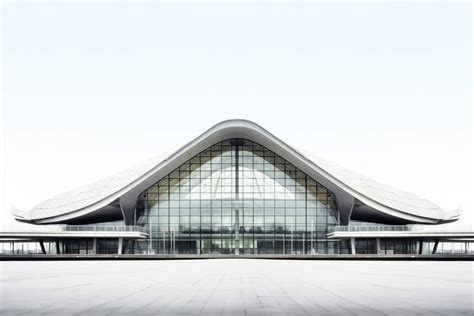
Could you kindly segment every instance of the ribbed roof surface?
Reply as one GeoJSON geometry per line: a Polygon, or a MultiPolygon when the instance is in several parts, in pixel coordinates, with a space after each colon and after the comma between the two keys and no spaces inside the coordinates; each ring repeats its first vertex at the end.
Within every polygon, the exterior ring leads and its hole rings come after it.
{"type": "Polygon", "coordinates": [[[386,206],[409,214],[413,214],[424,217],[438,219],[443,219],[446,213],[437,205],[427,200],[416,195],[379,182],[366,177],[358,173],[345,168],[321,158],[312,157],[312,161],[317,165],[348,186],[368,198],[386,206]]]}
{"type": "MultiPolygon", "coordinates": [[[[158,169],[163,161],[157,158],[152,158],[142,163],[99,181],[56,196],[41,203],[32,209],[29,214],[31,220],[42,219],[72,213],[93,205],[107,198],[125,193],[131,184],[146,178],[147,174],[158,169]]],[[[446,219],[447,213],[433,203],[415,195],[392,187],[373,180],[323,159],[319,157],[312,157],[310,162],[326,172],[333,181],[337,180],[347,186],[346,190],[351,190],[376,203],[399,212],[437,220],[446,219]]],[[[274,137],[256,124],[248,121],[235,120],[235,126],[244,126],[265,137],[274,137]]],[[[219,125],[232,126],[234,121],[225,121],[215,126],[199,137],[207,137],[215,133],[219,133],[219,125]]],[[[191,142],[185,146],[193,146],[193,142],[191,142]]],[[[307,160],[308,158],[301,155],[302,159],[307,160]]],[[[167,160],[173,158],[174,153],[167,160]]],[[[292,149],[295,153],[300,154],[292,149]]]]}
{"type": "Polygon", "coordinates": [[[62,193],[41,203],[33,208],[30,212],[31,220],[56,216],[73,212],[94,204],[115,193],[126,187],[134,181],[140,178],[159,163],[155,157],[132,167],[117,173],[114,175],[90,184],[82,186],[67,192],[62,193]]]}

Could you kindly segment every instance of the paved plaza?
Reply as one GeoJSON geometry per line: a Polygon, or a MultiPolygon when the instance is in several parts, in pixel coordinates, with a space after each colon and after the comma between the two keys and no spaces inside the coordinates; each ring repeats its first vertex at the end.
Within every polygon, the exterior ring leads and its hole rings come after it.
{"type": "Polygon", "coordinates": [[[64,315],[68,314],[87,315],[119,314],[202,315],[385,315],[465,315],[473,314],[473,262],[365,261],[307,261],[239,259],[218,259],[213,260],[125,261],[84,261],[0,262],[0,314],[8,315],[25,314],[64,315]]]}

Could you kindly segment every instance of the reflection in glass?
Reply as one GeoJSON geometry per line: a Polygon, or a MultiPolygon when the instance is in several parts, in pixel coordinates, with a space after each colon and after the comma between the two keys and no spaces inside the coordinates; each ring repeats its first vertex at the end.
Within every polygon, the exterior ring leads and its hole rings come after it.
{"type": "Polygon", "coordinates": [[[149,228],[151,234],[146,246],[135,244],[131,250],[137,253],[161,253],[198,254],[209,253],[232,254],[236,253],[245,254],[324,253],[337,251],[341,247],[331,240],[329,248],[325,235],[329,225],[337,225],[339,221],[336,202],[332,193],[286,160],[260,145],[250,141],[241,139],[231,139],[219,143],[205,150],[185,163],[138,196],[134,224],[149,228]]]}

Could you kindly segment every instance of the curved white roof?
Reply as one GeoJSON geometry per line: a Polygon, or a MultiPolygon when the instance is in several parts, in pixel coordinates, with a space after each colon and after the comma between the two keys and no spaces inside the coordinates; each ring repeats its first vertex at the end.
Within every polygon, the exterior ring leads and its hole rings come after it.
{"type": "Polygon", "coordinates": [[[366,177],[360,174],[340,166],[321,158],[316,160],[312,157],[316,164],[349,187],[367,197],[379,203],[394,209],[407,213],[429,218],[443,219],[446,213],[440,207],[429,201],[413,194],[376,181],[366,177]]]}
{"type": "Polygon", "coordinates": [[[119,192],[135,180],[140,178],[155,166],[158,164],[154,158],[122,171],[114,175],[90,184],[82,186],[70,191],[62,193],[37,205],[29,213],[32,220],[56,216],[70,213],[98,203],[107,197],[119,192]]]}
{"type": "Polygon", "coordinates": [[[36,223],[49,223],[68,222],[101,210],[113,202],[119,200],[125,219],[127,214],[134,211],[135,203],[138,194],[152,184],[156,182],[184,162],[205,149],[220,141],[232,138],[245,138],[256,142],[268,148],[284,158],[335,193],[340,211],[347,212],[348,219],[356,201],[368,207],[375,212],[391,218],[396,218],[403,222],[411,223],[415,222],[435,224],[457,220],[460,216],[460,211],[446,212],[432,202],[412,194],[375,181],[320,158],[316,157],[310,160],[253,122],[242,120],[227,120],[216,125],[162,161],[154,158],[102,180],[59,195],[45,201],[36,206],[28,214],[13,210],[13,214],[18,220],[36,223]]]}

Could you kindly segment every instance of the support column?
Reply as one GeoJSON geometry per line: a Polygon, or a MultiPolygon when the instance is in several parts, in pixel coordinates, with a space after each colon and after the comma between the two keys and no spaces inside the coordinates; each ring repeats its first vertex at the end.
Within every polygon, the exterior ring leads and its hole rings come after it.
{"type": "Polygon", "coordinates": [[[120,237],[119,239],[118,237],[118,254],[120,255],[122,254],[123,238],[124,237],[120,237]]]}
{"type": "Polygon", "coordinates": [[[380,255],[381,253],[380,238],[376,238],[376,251],[377,255],[380,255]]]}
{"type": "Polygon", "coordinates": [[[435,240],[434,246],[433,249],[432,254],[435,254],[438,247],[439,241],[440,240],[435,240]]]}
{"type": "Polygon", "coordinates": [[[291,230],[291,237],[290,241],[291,239],[290,246],[290,250],[291,248],[290,254],[293,254],[293,227],[291,230]]]}
{"type": "Polygon", "coordinates": [[[171,244],[172,254],[176,254],[176,252],[175,245],[176,247],[175,233],[174,229],[172,230],[171,231],[171,244]]]}
{"type": "Polygon", "coordinates": [[[240,246],[239,239],[240,241],[239,234],[239,228],[240,230],[239,223],[239,210],[236,209],[235,211],[235,215],[234,236],[235,234],[234,243],[235,248],[234,253],[235,255],[239,255],[240,253],[240,246]]]}
{"type": "MultiPolygon", "coordinates": [[[[163,251],[159,253],[161,254],[166,254],[166,235],[164,231],[162,233],[163,249],[162,247],[163,251]]],[[[198,254],[200,254],[200,246],[199,239],[197,242],[198,246],[197,248],[198,250],[198,254]]],[[[151,240],[149,243],[149,249],[151,249],[151,240]]],[[[151,252],[150,250],[148,254],[151,254],[151,252]]]]}
{"type": "Polygon", "coordinates": [[[356,254],[355,240],[354,236],[352,239],[351,237],[351,254],[354,255],[356,254]]]}
{"type": "Polygon", "coordinates": [[[95,254],[93,255],[97,254],[97,238],[93,238],[92,254],[95,254]]]}
{"type": "Polygon", "coordinates": [[[60,248],[59,241],[56,241],[56,251],[59,256],[60,253],[60,248]]]}
{"type": "Polygon", "coordinates": [[[305,238],[306,234],[303,234],[303,254],[306,254],[306,242],[305,238]]]}
{"type": "Polygon", "coordinates": [[[417,243],[417,253],[420,255],[424,254],[423,253],[423,240],[419,240],[417,243]]]}
{"type": "Polygon", "coordinates": [[[42,253],[45,254],[46,254],[46,249],[45,251],[44,243],[42,239],[39,239],[39,243],[41,248],[42,253]]]}
{"type": "Polygon", "coordinates": [[[237,202],[238,208],[235,209],[235,238],[234,242],[235,244],[235,255],[240,255],[240,238],[239,234],[240,230],[239,216],[239,212],[241,208],[239,193],[239,146],[243,145],[243,142],[239,140],[232,140],[230,145],[235,147],[234,151],[235,181],[235,198],[237,202]]]}

